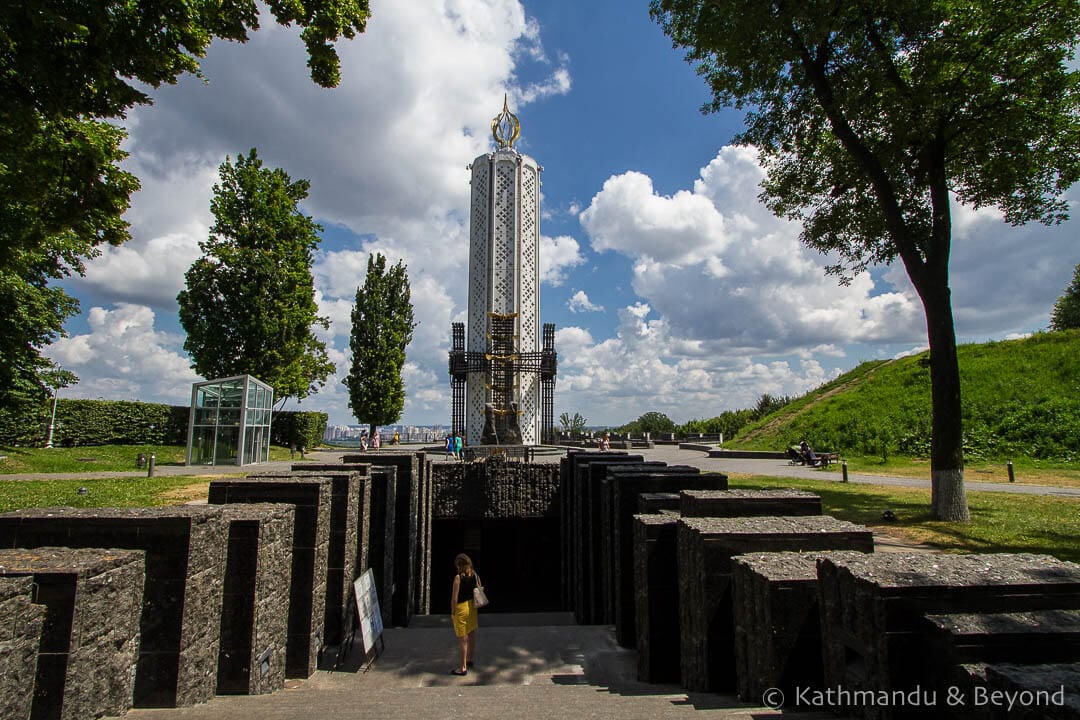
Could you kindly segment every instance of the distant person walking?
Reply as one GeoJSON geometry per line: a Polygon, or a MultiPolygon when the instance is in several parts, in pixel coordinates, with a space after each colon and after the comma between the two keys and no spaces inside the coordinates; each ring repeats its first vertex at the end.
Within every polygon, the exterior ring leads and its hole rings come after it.
{"type": "Polygon", "coordinates": [[[448,460],[452,454],[456,456],[454,439],[452,435],[447,435],[445,441],[445,456],[448,460]]]}
{"type": "Polygon", "coordinates": [[[450,673],[457,676],[465,676],[472,665],[476,643],[476,631],[478,627],[478,614],[473,598],[473,592],[479,581],[469,556],[461,552],[454,559],[456,573],[453,583],[451,605],[451,616],[454,632],[458,639],[460,654],[460,665],[450,673]]]}
{"type": "Polygon", "coordinates": [[[379,450],[381,445],[381,441],[380,434],[377,427],[372,436],[372,444],[373,450],[379,450]]]}
{"type": "Polygon", "coordinates": [[[459,461],[463,461],[463,448],[464,444],[462,436],[459,434],[454,437],[455,455],[459,461]]]}
{"type": "Polygon", "coordinates": [[[361,448],[365,453],[368,449],[368,435],[366,430],[361,433],[360,440],[361,448]]]}

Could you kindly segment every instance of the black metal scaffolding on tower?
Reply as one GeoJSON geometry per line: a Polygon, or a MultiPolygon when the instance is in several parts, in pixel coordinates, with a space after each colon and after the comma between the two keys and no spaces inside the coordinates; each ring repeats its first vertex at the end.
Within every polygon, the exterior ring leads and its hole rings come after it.
{"type": "Polygon", "coordinates": [[[465,357],[465,329],[463,323],[452,323],[452,344],[450,354],[449,370],[451,377],[452,399],[452,434],[464,436],[465,432],[465,394],[467,375],[467,365],[465,357]]]}
{"type": "Polygon", "coordinates": [[[553,417],[555,381],[557,366],[557,357],[554,346],[555,324],[546,322],[543,326],[543,349],[541,355],[541,367],[540,371],[541,389],[541,442],[547,444],[555,444],[555,433],[553,417]]]}
{"type": "Polygon", "coordinates": [[[452,433],[465,435],[465,396],[468,374],[483,373],[487,395],[485,404],[491,404],[495,415],[495,433],[498,439],[510,434],[519,410],[515,404],[521,376],[530,374],[539,377],[541,393],[541,442],[551,442],[554,437],[553,408],[554,389],[557,370],[557,356],[554,346],[554,324],[546,323],[543,327],[543,349],[539,351],[518,352],[518,335],[514,332],[517,314],[489,313],[489,332],[487,336],[487,350],[483,352],[465,351],[465,332],[463,323],[452,323],[452,345],[449,355],[452,395],[452,433]]]}

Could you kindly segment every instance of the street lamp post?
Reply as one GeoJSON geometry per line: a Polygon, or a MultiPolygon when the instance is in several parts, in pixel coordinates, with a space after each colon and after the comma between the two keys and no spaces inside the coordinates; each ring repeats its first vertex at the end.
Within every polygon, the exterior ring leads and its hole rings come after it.
{"type": "Polygon", "coordinates": [[[53,448],[53,439],[55,424],[55,418],[57,405],[58,393],[59,388],[54,388],[53,398],[50,421],[45,447],[48,448],[53,448]]]}

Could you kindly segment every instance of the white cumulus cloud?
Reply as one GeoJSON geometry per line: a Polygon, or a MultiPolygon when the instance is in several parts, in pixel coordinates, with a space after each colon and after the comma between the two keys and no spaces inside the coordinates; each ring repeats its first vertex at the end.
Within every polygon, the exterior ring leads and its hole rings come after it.
{"type": "Polygon", "coordinates": [[[584,312],[599,312],[604,310],[603,306],[597,305],[591,302],[584,290],[579,290],[573,294],[567,303],[567,306],[571,312],[577,313],[584,312]]]}

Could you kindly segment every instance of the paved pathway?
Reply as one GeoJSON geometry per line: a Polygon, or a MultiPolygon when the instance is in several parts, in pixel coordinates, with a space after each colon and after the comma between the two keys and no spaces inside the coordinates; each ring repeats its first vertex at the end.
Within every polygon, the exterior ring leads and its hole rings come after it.
{"type": "MultiPolygon", "coordinates": [[[[636,681],[636,653],[616,646],[610,626],[574,626],[570,614],[512,615],[482,614],[474,669],[464,678],[451,676],[457,646],[446,616],[417,616],[410,627],[386,630],[384,652],[367,672],[351,667],[339,672],[319,671],[309,679],[288,681],[287,689],[268,696],[221,696],[203,705],[181,709],[135,710],[124,716],[127,720],[307,720],[319,717],[337,720],[426,720],[430,718],[513,720],[598,718],[643,720],[765,718],[784,714],[728,695],[686,692],[673,685],[649,685],[636,681]]],[[[819,713],[798,713],[799,720],[816,720],[834,717],[819,713]]]]}
{"type": "MultiPolygon", "coordinates": [[[[643,455],[647,460],[660,460],[672,465],[681,464],[698,467],[705,471],[746,474],[842,481],[842,473],[838,470],[825,470],[790,464],[785,460],[773,459],[743,459],[711,458],[706,453],[695,450],[684,450],[674,446],[658,446],[653,449],[640,450],[636,449],[632,452],[643,455]]],[[[996,483],[973,480],[970,473],[965,479],[965,488],[969,491],[983,491],[1038,495],[1058,495],[1068,497],[1080,497],[1080,488],[1071,488],[1047,486],[1024,483],[996,483]]],[[[930,488],[930,480],[924,479],[849,473],[849,482],[871,484],[930,488]]]]}
{"type": "MultiPolygon", "coordinates": [[[[293,464],[302,462],[298,453],[294,460],[274,461],[245,466],[222,465],[218,466],[195,465],[191,466],[164,464],[155,466],[155,476],[202,476],[243,475],[256,471],[290,470],[293,464]]],[[[92,479],[128,477],[146,477],[147,469],[133,469],[128,471],[89,471],[73,473],[44,473],[0,474],[0,480],[92,479]]],[[[343,450],[320,450],[306,453],[306,460],[322,463],[340,462],[343,454],[355,451],[343,450]]],[[[131,462],[134,464],[134,453],[131,462]]]]}

